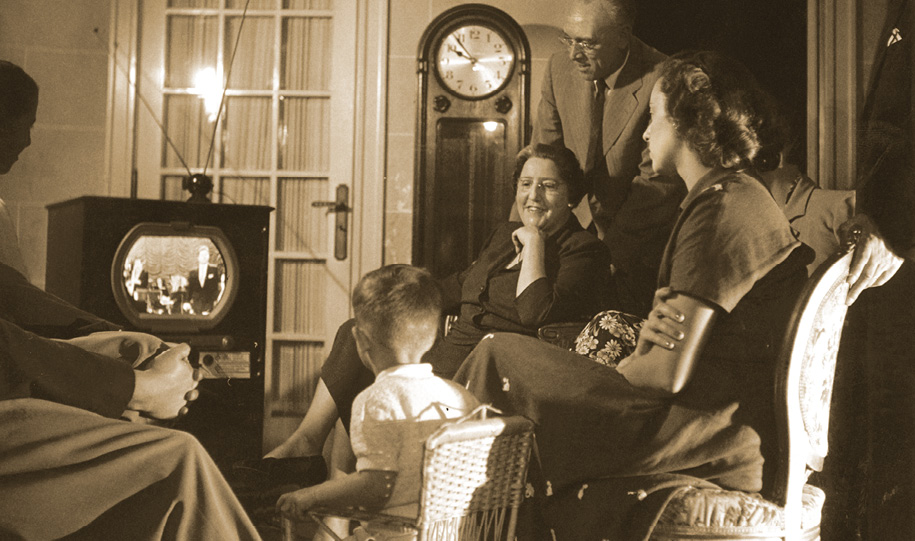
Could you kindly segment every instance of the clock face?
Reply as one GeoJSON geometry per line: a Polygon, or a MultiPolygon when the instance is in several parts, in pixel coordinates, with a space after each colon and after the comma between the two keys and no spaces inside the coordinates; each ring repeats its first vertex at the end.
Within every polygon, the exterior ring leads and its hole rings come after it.
{"type": "Polygon", "coordinates": [[[441,39],[436,54],[436,64],[439,77],[444,86],[459,96],[469,98],[483,98],[495,93],[505,86],[513,69],[515,58],[514,51],[503,34],[487,26],[471,24],[456,28],[441,39]]]}

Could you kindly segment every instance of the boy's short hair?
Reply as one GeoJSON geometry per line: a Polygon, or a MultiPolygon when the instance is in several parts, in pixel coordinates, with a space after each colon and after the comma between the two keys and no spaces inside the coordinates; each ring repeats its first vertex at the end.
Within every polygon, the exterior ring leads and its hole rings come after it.
{"type": "Polygon", "coordinates": [[[432,345],[440,324],[442,305],[442,293],[437,283],[428,271],[410,265],[396,264],[382,267],[363,276],[357,284],[352,294],[352,304],[357,322],[370,328],[373,339],[380,341],[386,346],[397,351],[408,350],[413,353],[423,353],[432,345]]]}

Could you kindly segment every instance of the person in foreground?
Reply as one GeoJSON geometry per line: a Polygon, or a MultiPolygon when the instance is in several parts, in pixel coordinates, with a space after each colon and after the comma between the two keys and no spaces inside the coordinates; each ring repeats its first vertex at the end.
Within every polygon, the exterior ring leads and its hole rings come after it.
{"type": "MultiPolygon", "coordinates": [[[[479,340],[489,332],[499,331],[535,335],[539,326],[554,322],[585,320],[606,306],[608,294],[603,288],[610,265],[610,251],[597,237],[581,228],[571,210],[588,191],[575,155],[566,148],[540,144],[527,147],[518,154],[514,174],[516,209],[521,221],[509,221],[497,228],[484,245],[478,259],[467,269],[442,281],[445,312],[460,311],[448,334],[436,343],[425,357],[437,376],[450,378],[479,340]]],[[[266,456],[275,459],[320,454],[327,436],[338,417],[348,431],[351,406],[356,395],[370,384],[375,377],[360,361],[352,331],[354,323],[350,320],[341,326],[323,368],[314,399],[298,429],[283,443],[266,456]]]]}
{"type": "MultiPolygon", "coordinates": [[[[775,355],[794,303],[807,277],[806,266],[812,251],[796,240],[782,212],[762,183],[748,173],[774,118],[773,106],[751,75],[741,64],[713,52],[689,52],[674,56],[665,63],[650,99],[651,120],[644,134],[653,163],[659,174],[678,174],[689,189],[664,254],[657,283],[674,291],[668,302],[690,321],[680,346],[673,352],[657,346],[640,334],[635,351],[613,368],[576,354],[523,336],[496,334],[481,341],[454,378],[482,400],[510,413],[524,415],[535,421],[543,477],[549,493],[576,490],[589,479],[684,473],[712,481],[723,487],[749,491],[765,491],[775,458],[773,398],[775,355]]],[[[575,531],[580,524],[566,513],[563,520],[545,519],[557,539],[592,539],[597,532],[575,531]]],[[[621,538],[625,530],[623,505],[608,516],[602,537],[621,538]]],[[[605,327],[617,336],[627,330],[608,318],[605,327]]]]}
{"type": "MultiPolygon", "coordinates": [[[[417,516],[423,446],[426,438],[447,420],[461,417],[471,412],[479,403],[470,393],[458,385],[433,375],[432,366],[421,361],[436,339],[441,317],[441,294],[437,284],[426,271],[406,265],[390,265],[369,273],[356,285],[352,301],[356,319],[352,331],[360,359],[376,376],[375,381],[355,398],[350,426],[352,446],[357,459],[355,473],[281,496],[277,503],[278,510],[289,518],[301,520],[309,509],[317,506],[358,507],[406,516],[417,516]]],[[[377,539],[411,539],[408,534],[385,531],[378,526],[367,524],[363,528],[377,539]]]]}
{"type": "MultiPolygon", "coordinates": [[[[129,415],[168,420],[187,411],[188,402],[197,398],[198,376],[187,361],[188,345],[170,346],[155,337],[141,333],[112,331],[117,327],[33,286],[18,269],[0,262],[0,538],[7,539],[198,539],[260,539],[209,455],[191,434],[120,419],[129,415]]],[[[39,87],[19,66],[0,60],[0,174],[6,174],[31,141],[29,133],[35,119],[39,87]]]]}

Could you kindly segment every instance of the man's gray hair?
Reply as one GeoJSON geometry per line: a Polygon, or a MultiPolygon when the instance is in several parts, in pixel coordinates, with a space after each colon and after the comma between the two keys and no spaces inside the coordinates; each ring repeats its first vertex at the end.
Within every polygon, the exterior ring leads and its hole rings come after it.
{"type": "Polygon", "coordinates": [[[600,8],[609,18],[617,24],[623,25],[634,26],[637,14],[637,5],[635,0],[580,0],[584,5],[596,3],[600,8]]]}

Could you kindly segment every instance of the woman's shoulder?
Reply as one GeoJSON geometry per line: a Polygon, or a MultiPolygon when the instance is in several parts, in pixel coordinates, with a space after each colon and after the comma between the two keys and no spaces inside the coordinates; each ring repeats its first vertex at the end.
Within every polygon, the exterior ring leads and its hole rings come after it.
{"type": "Polygon", "coordinates": [[[585,249],[610,252],[608,246],[594,234],[582,227],[577,218],[573,214],[557,236],[557,242],[566,248],[585,249]]]}
{"type": "Polygon", "coordinates": [[[716,222],[727,225],[733,222],[737,225],[752,226],[764,226],[764,229],[775,228],[789,228],[788,221],[770,193],[761,181],[746,173],[734,170],[716,179],[705,186],[700,187],[701,191],[693,198],[690,207],[712,207],[717,218],[716,222]]]}
{"type": "Polygon", "coordinates": [[[681,217],[678,238],[689,239],[689,246],[700,247],[707,256],[723,250],[731,255],[739,253],[754,253],[758,255],[779,252],[789,249],[798,243],[786,217],[764,185],[752,176],[738,172],[730,172],[703,186],[697,186],[703,192],[691,195],[681,217]]]}

